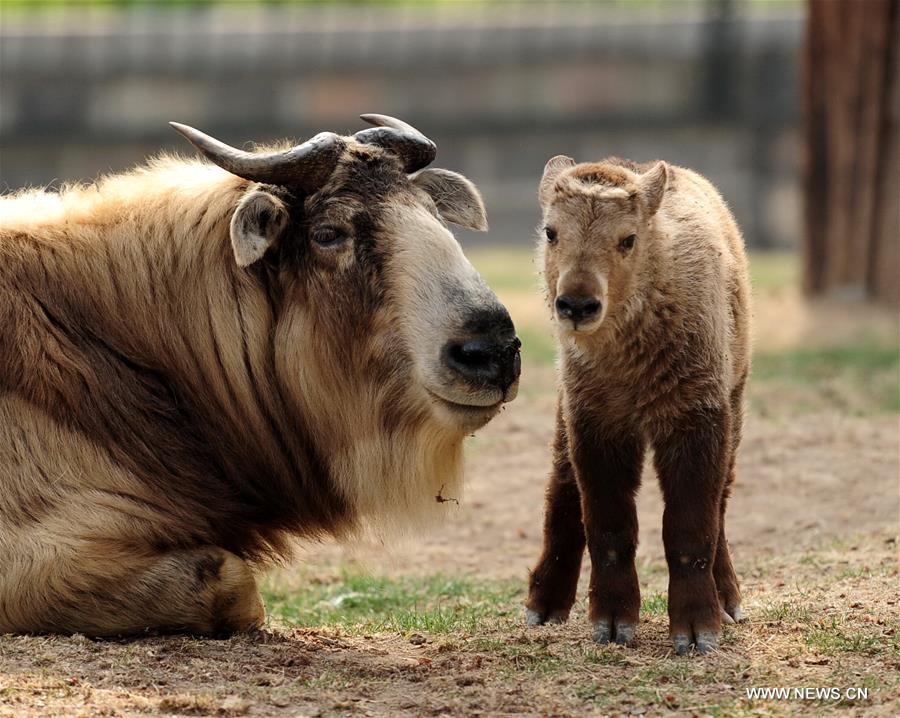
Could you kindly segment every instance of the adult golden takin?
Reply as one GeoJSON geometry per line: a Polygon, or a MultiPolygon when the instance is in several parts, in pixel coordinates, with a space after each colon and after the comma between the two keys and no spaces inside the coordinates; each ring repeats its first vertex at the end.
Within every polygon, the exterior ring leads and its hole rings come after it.
{"type": "Polygon", "coordinates": [[[286,553],[291,537],[346,536],[371,523],[423,523],[443,508],[435,496],[460,486],[462,438],[487,422],[516,394],[520,348],[509,315],[466,259],[445,222],[486,229],[484,205],[473,183],[451,171],[429,168],[436,146],[413,127],[392,117],[364,115],[373,126],[348,137],[325,132],[295,147],[242,152],[187,126],[174,125],[209,161],[161,157],[131,172],[54,192],[30,189],[0,199],[0,632],[77,632],[103,636],[162,630],[216,633],[253,628],[265,618],[252,570],[268,557],[286,553]]]}

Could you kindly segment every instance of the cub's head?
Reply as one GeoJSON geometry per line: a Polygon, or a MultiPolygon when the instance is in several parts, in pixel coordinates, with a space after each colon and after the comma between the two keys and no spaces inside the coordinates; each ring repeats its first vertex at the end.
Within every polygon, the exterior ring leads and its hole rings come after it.
{"type": "Polygon", "coordinates": [[[555,320],[561,330],[578,334],[589,334],[597,330],[633,293],[641,266],[646,258],[651,221],[661,204],[668,183],[668,167],[661,160],[642,172],[634,165],[617,160],[577,164],[572,158],[560,155],[548,160],[538,189],[543,215],[539,245],[548,300],[555,320]]]}

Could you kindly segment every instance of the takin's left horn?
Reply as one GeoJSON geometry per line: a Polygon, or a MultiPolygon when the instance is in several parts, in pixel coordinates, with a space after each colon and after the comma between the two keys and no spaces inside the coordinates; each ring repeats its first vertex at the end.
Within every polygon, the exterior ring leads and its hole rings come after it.
{"type": "Polygon", "coordinates": [[[361,119],[375,126],[355,133],[354,138],[361,143],[375,145],[391,151],[402,160],[405,172],[412,173],[427,166],[436,158],[436,144],[415,128],[403,121],[389,116],[377,114],[362,114],[361,119]]]}
{"type": "Polygon", "coordinates": [[[308,193],[319,189],[332,173],[345,146],[344,140],[334,133],[322,132],[304,143],[282,152],[260,153],[248,152],[234,148],[192,127],[176,122],[169,122],[171,126],[186,138],[203,154],[216,165],[237,176],[260,183],[298,186],[308,193]]]}

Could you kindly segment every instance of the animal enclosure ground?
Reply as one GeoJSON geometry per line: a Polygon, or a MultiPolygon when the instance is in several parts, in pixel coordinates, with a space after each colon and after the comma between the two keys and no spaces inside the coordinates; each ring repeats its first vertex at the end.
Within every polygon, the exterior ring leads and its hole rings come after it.
{"type": "Polygon", "coordinates": [[[585,568],[578,602],[568,625],[525,630],[521,612],[527,572],[539,552],[543,487],[548,468],[554,402],[553,343],[527,250],[478,250],[470,255],[511,311],[525,345],[521,396],[467,446],[468,491],[458,504],[447,502],[447,524],[389,551],[375,543],[347,549],[332,545],[301,547],[295,564],[269,572],[263,584],[271,621],[264,632],[222,641],[156,636],[136,641],[93,641],[80,637],[0,637],[0,716],[93,715],[419,716],[520,715],[822,715],[892,716],[900,714],[900,616],[896,538],[900,468],[900,363],[896,317],[888,311],[836,303],[807,304],[798,293],[795,258],[767,254],[751,258],[756,296],[756,360],[750,385],[747,428],[727,527],[750,621],[726,629],[722,649],[712,656],[673,657],[666,634],[666,576],[660,536],[661,501],[652,471],[647,471],[639,501],[641,532],[639,564],[643,602],[637,645],[628,649],[593,645],[585,618],[585,568]],[[748,699],[747,688],[858,689],[825,698],[748,699]]]}

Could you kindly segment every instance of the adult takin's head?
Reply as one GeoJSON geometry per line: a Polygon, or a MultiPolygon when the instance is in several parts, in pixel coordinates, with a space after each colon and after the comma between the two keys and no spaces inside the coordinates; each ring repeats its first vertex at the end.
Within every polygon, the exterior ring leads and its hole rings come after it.
{"type": "Polygon", "coordinates": [[[652,239],[651,224],[665,193],[668,180],[668,168],[662,161],[641,167],[617,159],[578,164],[570,157],[560,155],[552,158],[546,164],[539,188],[539,197],[543,212],[540,245],[548,300],[557,324],[562,330],[584,336],[594,332],[633,296],[652,239]]]}
{"type": "Polygon", "coordinates": [[[319,404],[311,414],[364,428],[351,413],[376,411],[381,427],[426,420],[463,435],[485,424],[505,403],[515,398],[520,368],[519,343],[509,315],[463,254],[447,222],[483,232],[488,226],[480,193],[468,179],[450,170],[427,168],[437,154],[434,143],[405,122],[382,115],[362,115],[373,127],[348,137],[326,132],[290,149],[251,153],[232,148],[188,126],[171,124],[216,165],[248,181],[229,224],[234,261],[256,279],[279,314],[275,344],[276,365],[288,373],[298,366],[305,374],[297,384],[305,404],[319,404]],[[356,397],[353,405],[340,406],[342,393],[356,397]]]}

